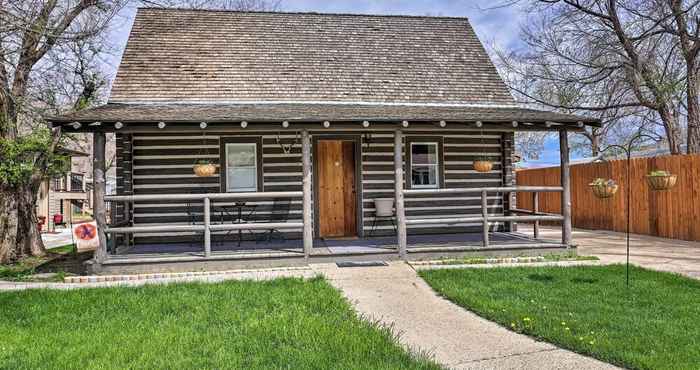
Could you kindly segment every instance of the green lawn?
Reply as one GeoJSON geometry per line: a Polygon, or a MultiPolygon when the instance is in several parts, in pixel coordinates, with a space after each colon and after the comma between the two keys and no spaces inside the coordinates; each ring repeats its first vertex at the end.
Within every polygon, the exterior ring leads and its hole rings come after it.
{"type": "Polygon", "coordinates": [[[671,274],[636,268],[631,268],[631,284],[628,290],[624,284],[624,265],[610,266],[470,269],[421,271],[421,276],[438,292],[457,304],[469,309],[490,320],[495,321],[511,329],[605,361],[630,368],[647,369],[700,369],[700,281],[671,274]]]}
{"type": "Polygon", "coordinates": [[[364,369],[371,368],[394,369],[437,369],[437,365],[419,356],[410,355],[399,346],[390,332],[358,318],[340,294],[321,278],[311,280],[285,279],[263,282],[228,282],[216,284],[185,284],[131,288],[82,289],[70,291],[35,290],[0,294],[0,369],[123,369],[132,368],[153,369],[222,368],[255,369],[283,368],[296,369],[364,369]]]}

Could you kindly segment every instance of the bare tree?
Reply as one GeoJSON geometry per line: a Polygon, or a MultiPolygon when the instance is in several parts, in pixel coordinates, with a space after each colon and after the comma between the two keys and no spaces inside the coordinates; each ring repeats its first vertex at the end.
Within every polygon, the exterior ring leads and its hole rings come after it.
{"type": "MultiPolygon", "coordinates": [[[[610,125],[633,124],[648,130],[652,128],[649,119],[660,121],[671,153],[681,153],[683,126],[687,124],[688,152],[700,152],[700,145],[695,144],[698,139],[697,88],[697,48],[698,17],[697,2],[677,0],[654,0],[648,1],[626,0],[535,0],[527,2],[530,19],[522,29],[522,38],[528,50],[508,54],[502,53],[499,58],[510,74],[516,75],[528,88],[510,86],[527,100],[569,112],[593,112],[610,125]]],[[[593,148],[599,147],[601,130],[587,132],[593,148]]],[[[521,5],[524,1],[512,1],[521,5]]]]}
{"type": "MultiPolygon", "coordinates": [[[[0,0],[0,264],[28,255],[41,255],[45,253],[36,225],[37,220],[35,206],[40,183],[56,171],[61,171],[65,162],[53,152],[62,138],[60,129],[52,129],[40,118],[48,109],[81,101],[79,107],[92,100],[101,82],[85,80],[72,89],[72,93],[64,96],[59,92],[66,87],[65,80],[55,81],[54,77],[68,75],[59,71],[75,68],[75,64],[67,62],[72,58],[66,56],[65,49],[96,37],[103,31],[110,20],[127,1],[85,0],[0,0]],[[70,103],[68,95],[78,99],[70,103]]],[[[74,74],[85,77],[90,75],[86,70],[74,74]]]]}
{"type": "Polygon", "coordinates": [[[281,0],[150,0],[144,2],[152,6],[173,7],[178,7],[198,9],[227,10],[236,11],[281,11],[281,0]]]}

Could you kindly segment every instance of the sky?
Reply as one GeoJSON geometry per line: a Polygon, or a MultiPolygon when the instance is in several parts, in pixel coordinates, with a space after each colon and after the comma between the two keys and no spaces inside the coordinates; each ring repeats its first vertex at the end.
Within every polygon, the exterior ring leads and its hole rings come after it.
{"type": "MultiPolygon", "coordinates": [[[[385,0],[381,1],[375,0],[282,0],[281,5],[283,11],[338,13],[424,15],[467,17],[482,43],[486,45],[488,49],[495,47],[508,50],[512,50],[523,46],[519,40],[520,25],[526,21],[526,14],[516,7],[496,7],[503,1],[495,0],[385,0]]],[[[115,54],[105,61],[116,71],[122,51],[126,43],[135,12],[135,8],[128,8],[121,11],[110,37],[116,46],[115,54]]],[[[532,165],[557,164],[559,160],[558,147],[558,142],[556,138],[549,138],[545,143],[545,150],[538,161],[533,161],[532,165]]]]}

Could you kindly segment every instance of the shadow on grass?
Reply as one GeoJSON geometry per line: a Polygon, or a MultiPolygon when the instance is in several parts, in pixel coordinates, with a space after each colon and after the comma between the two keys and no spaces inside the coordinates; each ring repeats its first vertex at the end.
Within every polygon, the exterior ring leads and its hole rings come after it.
{"type": "Polygon", "coordinates": [[[546,274],[528,274],[527,278],[534,281],[543,282],[549,283],[554,281],[554,277],[550,275],[546,274]]]}
{"type": "Polygon", "coordinates": [[[597,283],[600,281],[598,279],[583,277],[576,277],[571,279],[571,281],[574,283],[583,283],[592,284],[597,283]]]}

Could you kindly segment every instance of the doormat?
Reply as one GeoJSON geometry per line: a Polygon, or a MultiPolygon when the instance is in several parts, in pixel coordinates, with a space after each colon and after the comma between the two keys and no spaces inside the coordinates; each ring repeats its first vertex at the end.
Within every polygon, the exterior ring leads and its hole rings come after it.
{"type": "Polygon", "coordinates": [[[369,267],[384,266],[388,266],[387,262],[381,261],[369,261],[353,262],[347,261],[345,262],[338,262],[336,263],[337,267],[341,268],[352,267],[369,267]]]}

